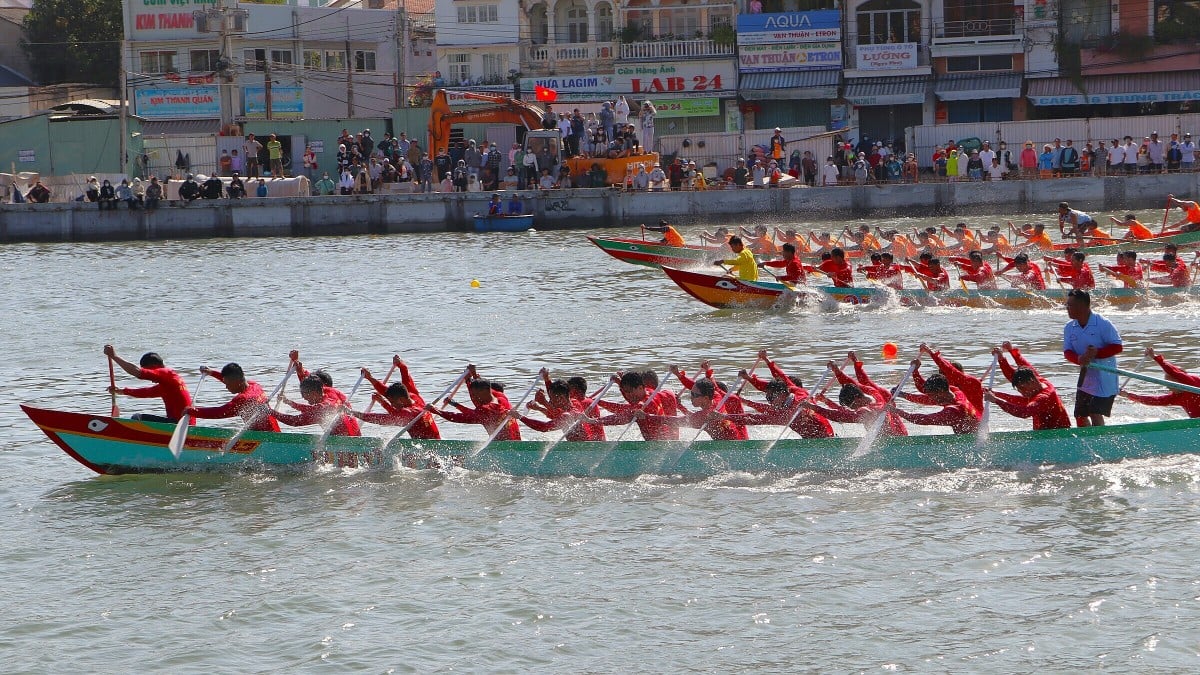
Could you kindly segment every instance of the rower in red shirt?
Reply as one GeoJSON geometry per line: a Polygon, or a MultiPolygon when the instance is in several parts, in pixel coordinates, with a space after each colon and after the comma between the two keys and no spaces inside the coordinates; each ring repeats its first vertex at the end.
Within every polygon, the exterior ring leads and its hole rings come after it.
{"type": "MultiPolygon", "coordinates": [[[[710,362],[706,359],[701,362],[699,373],[700,377],[694,380],[676,366],[671,366],[671,371],[677,378],[685,390],[689,392],[700,378],[707,378],[712,380],[718,391],[717,398],[721,397],[727,390],[723,383],[714,379],[710,362]]],[[[744,412],[741,397],[734,395],[727,397],[724,406],[724,412],[731,414],[739,414],[744,412]]],[[[671,405],[664,402],[664,415],[671,415],[671,405]]],[[[679,399],[675,399],[674,404],[677,411],[682,409],[679,399]]],[[[660,394],[664,393],[671,394],[664,389],[660,394]]],[[[653,381],[657,382],[656,374],[653,381]]]]}
{"type": "Polygon", "coordinates": [[[782,245],[782,259],[760,263],[760,267],[767,268],[784,269],[784,274],[776,277],[776,281],[798,285],[806,283],[805,267],[797,255],[796,247],[789,242],[782,245]]]}
{"type": "Polygon", "coordinates": [[[960,280],[976,283],[979,289],[996,289],[997,285],[993,271],[990,265],[983,260],[982,252],[973,249],[967,259],[959,258],[950,258],[952,262],[960,267],[960,280]]]}
{"type": "Polygon", "coordinates": [[[1185,288],[1191,285],[1191,274],[1186,264],[1182,260],[1178,260],[1175,253],[1164,253],[1162,261],[1167,273],[1162,276],[1151,277],[1149,281],[1155,284],[1166,285],[1178,288],[1185,288]]]}
{"type": "Polygon", "coordinates": [[[821,438],[832,437],[834,433],[829,420],[810,410],[804,409],[801,403],[808,398],[806,391],[803,397],[797,396],[789,381],[774,379],[766,383],[764,389],[767,401],[766,405],[745,398],[742,403],[758,412],[735,415],[729,414],[724,418],[737,424],[782,426],[790,423],[789,427],[802,438],[821,438]]]}
{"type": "Polygon", "coordinates": [[[1071,427],[1071,421],[1053,385],[1037,373],[1011,344],[1006,342],[1005,347],[1010,352],[1018,366],[1016,369],[1009,365],[1000,348],[992,351],[1001,370],[1017,390],[1019,395],[1006,394],[989,389],[984,392],[985,400],[990,401],[1012,416],[1023,418],[1032,418],[1033,430],[1067,428],[1071,427]]]}
{"type": "Polygon", "coordinates": [[[625,426],[636,419],[644,440],[679,440],[678,427],[655,421],[653,417],[665,415],[661,397],[650,398],[650,392],[645,388],[643,374],[635,371],[622,373],[619,383],[619,391],[627,402],[623,404],[600,400],[598,406],[614,413],[591,421],[606,426],[625,426]],[[637,411],[645,411],[650,416],[642,418],[634,418],[637,411]]]}
{"type": "MultiPolygon", "coordinates": [[[[659,391],[655,396],[655,400],[662,408],[664,415],[677,415],[680,408],[680,404],[679,400],[675,394],[666,388],[659,390],[660,380],[656,372],[650,368],[641,372],[644,387],[646,388],[648,397],[657,390],[659,391]]],[[[702,366],[707,370],[707,360],[702,366]]]]}
{"type": "Polygon", "coordinates": [[[822,261],[816,268],[828,276],[835,287],[853,287],[853,269],[847,264],[844,250],[840,248],[835,248],[830,251],[830,259],[822,261]]]}
{"type": "MultiPolygon", "coordinates": [[[[110,392],[137,398],[162,398],[167,416],[138,413],[131,417],[136,420],[167,423],[176,423],[182,418],[183,410],[192,404],[191,396],[183,379],[173,370],[166,367],[161,357],[156,352],[149,352],[143,355],[137,367],[117,355],[112,345],[105,345],[104,353],[131,376],[154,383],[150,387],[124,388],[110,387],[110,392]]],[[[190,424],[195,424],[195,419],[191,419],[190,424]]]]}
{"type": "Polygon", "coordinates": [[[1062,267],[1062,261],[1048,258],[1044,259],[1055,266],[1055,271],[1061,283],[1068,283],[1074,290],[1090,290],[1095,288],[1095,279],[1089,265],[1085,261],[1087,255],[1082,252],[1076,251],[1071,253],[1066,267],[1062,267]]]}
{"type": "Polygon", "coordinates": [[[324,397],[333,403],[340,405],[345,404],[347,400],[347,396],[341,391],[333,387],[333,381],[328,372],[322,369],[310,373],[299,360],[299,354],[298,350],[293,350],[289,353],[289,357],[293,364],[293,368],[299,383],[301,383],[311,375],[315,375],[322,381],[324,397]]]}
{"type": "Polygon", "coordinates": [[[881,434],[893,436],[907,436],[907,430],[902,420],[896,416],[889,403],[880,399],[873,391],[869,393],[855,383],[844,383],[840,390],[837,403],[824,399],[827,405],[818,405],[809,399],[799,402],[802,406],[828,420],[846,424],[859,423],[869,430],[878,421],[878,416],[886,410],[886,420],[881,429],[881,434]]]}
{"type": "Polygon", "coordinates": [[[497,393],[489,380],[475,379],[468,383],[468,394],[475,407],[468,407],[447,399],[448,404],[456,408],[457,412],[437,408],[427,403],[424,410],[454,423],[482,425],[489,435],[500,429],[493,440],[504,441],[521,441],[519,426],[516,421],[509,418],[508,411],[513,408],[501,391],[497,393]]]}
{"type": "Polygon", "coordinates": [[[357,419],[350,415],[342,412],[342,405],[331,401],[326,392],[326,385],[317,375],[310,375],[301,382],[299,390],[305,403],[294,401],[285,396],[281,396],[282,401],[297,410],[297,414],[290,414],[277,411],[273,414],[277,421],[294,427],[314,425],[325,429],[328,425],[330,435],[341,436],[361,436],[360,427],[357,419]]]}
{"type": "MultiPolygon", "coordinates": [[[[896,414],[906,420],[920,425],[949,426],[955,434],[973,433],[978,430],[980,419],[978,414],[965,399],[955,396],[951,391],[947,380],[942,374],[935,374],[926,380],[924,392],[930,399],[933,404],[943,406],[940,411],[928,414],[912,413],[896,408],[896,414]]],[[[919,359],[913,361],[914,365],[919,366],[919,359]]]]}
{"type": "Polygon", "coordinates": [[[234,394],[234,398],[224,405],[208,407],[187,407],[183,413],[202,419],[222,419],[240,416],[245,420],[247,431],[268,431],[279,432],[279,427],[274,417],[274,412],[270,407],[265,393],[258,383],[247,380],[241,367],[236,363],[229,363],[218,371],[207,367],[201,367],[201,372],[223,382],[229,392],[234,394]]]}
{"type": "Polygon", "coordinates": [[[1099,269],[1106,274],[1121,281],[1125,288],[1132,288],[1141,287],[1144,276],[1144,268],[1136,259],[1136,252],[1128,251],[1117,254],[1117,264],[1113,266],[1099,265],[1099,269]]]}
{"type": "MultiPolygon", "coordinates": [[[[1168,406],[1175,405],[1179,406],[1192,418],[1200,418],[1200,395],[1188,392],[1172,391],[1163,395],[1145,395],[1129,393],[1122,390],[1119,394],[1135,402],[1152,406],[1168,406]]],[[[1147,348],[1145,353],[1159,364],[1163,371],[1167,380],[1195,387],[1200,387],[1200,376],[1191,374],[1167,361],[1152,348],[1147,348]]]]}
{"type": "Polygon", "coordinates": [[[409,424],[414,418],[420,418],[407,429],[410,437],[416,439],[441,439],[440,433],[432,414],[425,412],[425,402],[419,393],[405,362],[398,355],[393,357],[393,364],[400,371],[401,381],[387,386],[378,380],[365,367],[361,371],[362,376],[371,384],[375,391],[374,399],[383,408],[385,412],[375,413],[350,411],[350,414],[362,421],[378,425],[402,427],[409,424]]]}
{"type": "Polygon", "coordinates": [[[933,292],[947,290],[950,285],[949,276],[946,270],[942,267],[940,259],[935,257],[931,257],[928,262],[927,273],[923,273],[917,270],[914,274],[922,283],[927,290],[933,292]]]}
{"type": "Polygon", "coordinates": [[[548,389],[549,394],[548,405],[544,406],[530,403],[530,408],[538,410],[547,416],[546,420],[533,419],[514,409],[509,411],[509,417],[522,422],[534,430],[544,433],[554,430],[565,429],[564,440],[571,441],[604,441],[603,426],[581,421],[585,408],[580,400],[571,398],[569,385],[564,381],[559,379],[552,381],[548,389]]]}
{"type": "Polygon", "coordinates": [[[695,381],[690,390],[691,403],[699,409],[674,418],[663,415],[656,415],[640,410],[635,412],[635,417],[640,420],[679,427],[684,426],[701,429],[708,433],[713,440],[749,440],[749,435],[745,425],[724,419],[722,413],[726,412],[724,405],[718,406],[718,399],[727,397],[718,393],[713,381],[706,377],[695,381]]]}
{"type": "MultiPolygon", "coordinates": [[[[940,372],[947,380],[950,386],[962,391],[972,406],[977,410],[982,409],[983,395],[983,385],[980,379],[967,374],[959,363],[950,361],[942,356],[941,351],[935,351],[923,342],[920,346],[920,353],[928,355],[938,368],[940,372]]],[[[925,381],[918,370],[913,373],[913,382],[918,390],[924,392],[925,381]]]]}
{"type": "Polygon", "coordinates": [[[1046,284],[1040,268],[1035,265],[1030,264],[1028,254],[1022,253],[1014,257],[1011,262],[997,274],[1001,275],[1010,268],[1015,268],[1019,275],[1014,279],[1010,279],[1014,286],[1019,286],[1039,290],[1045,290],[1046,284]]]}

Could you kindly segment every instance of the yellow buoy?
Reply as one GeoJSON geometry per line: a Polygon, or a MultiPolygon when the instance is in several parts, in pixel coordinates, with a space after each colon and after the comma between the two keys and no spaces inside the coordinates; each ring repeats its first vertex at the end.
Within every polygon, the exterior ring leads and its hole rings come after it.
{"type": "Polygon", "coordinates": [[[479,288],[482,286],[481,285],[478,279],[472,279],[469,285],[473,288],[479,288]]]}

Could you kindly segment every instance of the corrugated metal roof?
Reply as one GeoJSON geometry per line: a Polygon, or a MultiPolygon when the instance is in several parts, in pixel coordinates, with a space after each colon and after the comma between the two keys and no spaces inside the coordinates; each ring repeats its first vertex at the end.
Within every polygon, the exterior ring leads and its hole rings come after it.
{"type": "Polygon", "coordinates": [[[912,76],[878,77],[847,79],[845,89],[844,97],[856,105],[888,105],[922,103],[928,92],[932,78],[924,75],[912,76]]]}
{"type": "Polygon", "coordinates": [[[959,101],[986,98],[1017,98],[1021,96],[1022,74],[1013,72],[1001,72],[999,73],[976,73],[943,75],[936,80],[934,89],[938,98],[944,101],[959,101]]]}
{"type": "Polygon", "coordinates": [[[742,72],[739,77],[739,89],[742,96],[749,100],[777,100],[832,99],[837,97],[841,74],[841,70],[811,70],[805,71],[770,72],[742,72]]]}
{"type": "Polygon", "coordinates": [[[1029,81],[1028,95],[1032,97],[1061,97],[1085,94],[1090,95],[1129,94],[1178,91],[1194,91],[1200,89],[1200,71],[1185,71],[1181,72],[1151,72],[1132,75],[1109,75],[1085,77],[1082,91],[1069,78],[1045,78],[1033,79],[1029,81]]]}

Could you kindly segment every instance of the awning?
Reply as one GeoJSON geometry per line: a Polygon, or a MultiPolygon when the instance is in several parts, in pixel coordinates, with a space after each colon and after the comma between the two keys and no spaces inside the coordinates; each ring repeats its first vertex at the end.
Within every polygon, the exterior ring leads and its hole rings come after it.
{"type": "Polygon", "coordinates": [[[1126,75],[1109,75],[1085,77],[1081,88],[1069,78],[1052,78],[1030,79],[1027,97],[1036,106],[1051,106],[1097,104],[1148,103],[1200,100],[1200,71],[1183,71],[1179,72],[1161,72],[1126,75]]]}
{"type": "Polygon", "coordinates": [[[183,120],[145,120],[141,122],[141,132],[143,136],[180,135],[189,136],[216,135],[220,130],[221,124],[219,119],[185,119],[183,120]]]}
{"type": "Polygon", "coordinates": [[[792,100],[815,99],[837,99],[841,75],[841,70],[809,70],[803,71],[769,72],[741,72],[739,79],[740,96],[748,100],[792,100]]]}
{"type": "Polygon", "coordinates": [[[1021,97],[1022,74],[1013,72],[956,74],[940,76],[934,84],[935,95],[942,101],[961,101],[983,99],[1009,99],[1021,97]]]}
{"type": "Polygon", "coordinates": [[[853,105],[862,106],[917,104],[925,103],[931,82],[930,76],[913,76],[879,77],[851,79],[847,80],[844,97],[853,105]]]}

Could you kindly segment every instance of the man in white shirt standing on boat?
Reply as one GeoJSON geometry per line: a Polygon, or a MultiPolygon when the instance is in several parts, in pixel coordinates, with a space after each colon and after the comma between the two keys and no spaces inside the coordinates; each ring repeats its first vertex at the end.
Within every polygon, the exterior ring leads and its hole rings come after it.
{"type": "Polygon", "coordinates": [[[1124,349],[1117,329],[1106,319],[1090,310],[1090,294],[1081,290],[1073,290],[1068,293],[1066,305],[1070,321],[1065,325],[1063,349],[1065,358],[1070,362],[1081,366],[1075,399],[1074,416],[1078,427],[1101,426],[1105,424],[1104,418],[1111,415],[1112,404],[1119,390],[1118,376],[1114,373],[1101,371],[1087,367],[1093,363],[1115,369],[1117,365],[1116,355],[1124,349]]]}

